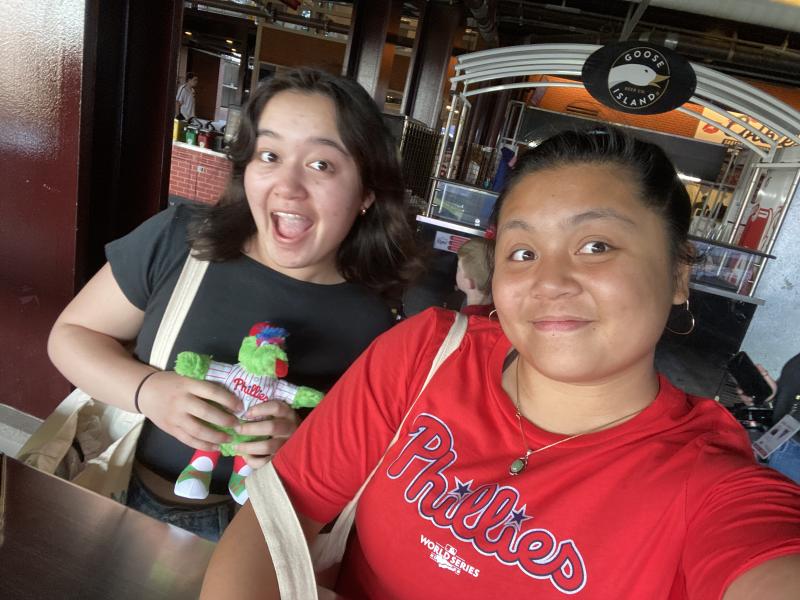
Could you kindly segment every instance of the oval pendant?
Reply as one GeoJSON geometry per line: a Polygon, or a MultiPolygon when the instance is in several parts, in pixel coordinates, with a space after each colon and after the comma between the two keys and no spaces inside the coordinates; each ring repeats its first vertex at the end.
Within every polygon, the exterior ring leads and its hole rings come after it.
{"type": "Polygon", "coordinates": [[[509,475],[517,475],[524,470],[527,464],[527,457],[523,458],[521,457],[514,460],[511,464],[509,468],[509,475]]]}

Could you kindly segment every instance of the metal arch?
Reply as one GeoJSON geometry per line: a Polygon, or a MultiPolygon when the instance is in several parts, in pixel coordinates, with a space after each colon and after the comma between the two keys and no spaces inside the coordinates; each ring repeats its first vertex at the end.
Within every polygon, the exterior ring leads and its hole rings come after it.
{"type": "Polygon", "coordinates": [[[740,142],[751,150],[765,160],[769,157],[770,153],[766,151],[761,147],[753,142],[736,133],[729,128],[701,114],[679,106],[676,110],[681,113],[686,114],[726,132],[727,134],[740,142]]]}
{"type": "MultiPolygon", "coordinates": [[[[540,74],[580,76],[580,69],[588,56],[601,46],[584,44],[542,44],[538,45],[514,46],[484,50],[459,56],[456,65],[456,76],[451,79],[451,89],[455,93],[459,85],[473,85],[501,78],[540,74]]],[[[741,113],[753,118],[782,136],[800,144],[800,113],[775,97],[744,82],[699,64],[691,63],[697,76],[698,85],[694,97],[690,100],[728,118],[760,136],[761,132],[733,114],[731,110],[741,113]]],[[[715,126],[741,142],[761,156],[767,158],[764,150],[716,122],[712,122],[715,126]]],[[[533,85],[506,84],[469,90],[469,96],[506,89],[524,87],[542,87],[533,85]]],[[[702,114],[684,109],[681,111],[701,121],[710,122],[702,114]]],[[[561,87],[582,87],[583,83],[570,83],[561,87]]],[[[768,158],[773,158],[775,145],[769,142],[773,149],[768,158]]]]}

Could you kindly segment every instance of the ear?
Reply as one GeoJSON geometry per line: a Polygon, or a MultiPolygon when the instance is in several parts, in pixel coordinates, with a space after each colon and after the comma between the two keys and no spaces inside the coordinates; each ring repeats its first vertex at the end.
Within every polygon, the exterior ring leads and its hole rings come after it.
{"type": "Polygon", "coordinates": [[[672,304],[677,305],[683,304],[689,297],[689,283],[691,272],[691,265],[683,263],[676,270],[674,282],[674,288],[672,304]]]}
{"type": "Polygon", "coordinates": [[[360,210],[366,210],[373,204],[375,200],[375,196],[374,191],[370,190],[363,196],[361,205],[360,210]]]}

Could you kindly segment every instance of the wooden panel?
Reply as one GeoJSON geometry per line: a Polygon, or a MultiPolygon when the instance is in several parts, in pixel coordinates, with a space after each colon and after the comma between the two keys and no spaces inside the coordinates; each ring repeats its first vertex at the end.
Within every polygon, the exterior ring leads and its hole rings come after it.
{"type": "Polygon", "coordinates": [[[81,124],[91,111],[92,101],[84,82],[84,52],[91,54],[91,43],[84,38],[84,22],[95,18],[87,8],[93,4],[84,0],[66,0],[56,3],[32,3],[21,0],[7,0],[0,11],[0,37],[3,47],[0,57],[0,144],[0,168],[3,186],[0,207],[0,326],[0,379],[3,383],[0,402],[43,416],[48,412],[48,398],[62,398],[70,388],[47,360],[45,345],[50,326],[74,292],[80,227],[79,199],[87,196],[81,185],[81,176],[88,167],[86,140],[80,138],[81,124]]]}
{"type": "Polygon", "coordinates": [[[318,68],[334,74],[340,74],[344,60],[346,47],[345,43],[313,37],[308,35],[297,34],[275,28],[263,27],[259,61],[290,67],[300,67],[305,66],[318,68]]]}
{"type": "Polygon", "coordinates": [[[196,102],[195,115],[199,118],[213,120],[215,115],[220,63],[219,57],[195,51],[190,49],[188,60],[187,70],[196,73],[200,79],[196,89],[196,102]]]}
{"type": "Polygon", "coordinates": [[[40,417],[46,416],[68,392],[71,386],[58,374],[46,355],[46,339],[54,320],[76,291],[103,262],[103,244],[127,232],[166,204],[175,88],[175,66],[183,2],[179,0],[101,2],[97,0],[66,0],[56,3],[32,3],[21,0],[6,0],[0,13],[0,127],[0,173],[3,185],[0,207],[0,359],[1,402],[40,417]]]}

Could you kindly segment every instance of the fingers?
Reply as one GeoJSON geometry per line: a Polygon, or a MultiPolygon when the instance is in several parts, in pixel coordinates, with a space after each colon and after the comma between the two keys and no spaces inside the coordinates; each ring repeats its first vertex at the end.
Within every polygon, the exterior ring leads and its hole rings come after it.
{"type": "Polygon", "coordinates": [[[237,398],[229,391],[220,385],[215,383],[193,380],[189,380],[191,383],[187,391],[197,397],[206,400],[216,403],[230,413],[240,413],[244,408],[242,401],[237,398]]]}
{"type": "Polygon", "coordinates": [[[254,470],[258,469],[262,467],[268,463],[272,459],[271,455],[263,456],[258,456],[246,454],[241,454],[247,464],[254,470]]]}
{"type": "Polygon", "coordinates": [[[287,440],[289,438],[273,438],[239,443],[236,447],[237,453],[246,457],[248,456],[253,459],[262,459],[274,455],[287,440]]]}
{"type": "Polygon", "coordinates": [[[243,417],[246,420],[250,420],[255,421],[267,418],[283,418],[297,420],[296,411],[287,404],[280,401],[268,401],[258,403],[250,407],[243,417]]]}
{"type": "Polygon", "coordinates": [[[187,413],[196,418],[221,427],[233,427],[239,423],[239,420],[231,413],[216,405],[206,401],[202,398],[195,398],[195,401],[190,403],[187,407],[187,413]]]}
{"type": "Polygon", "coordinates": [[[235,427],[236,432],[244,435],[261,436],[267,436],[275,438],[286,438],[293,434],[297,428],[297,424],[296,420],[287,418],[269,418],[265,420],[244,422],[235,427]]]}

